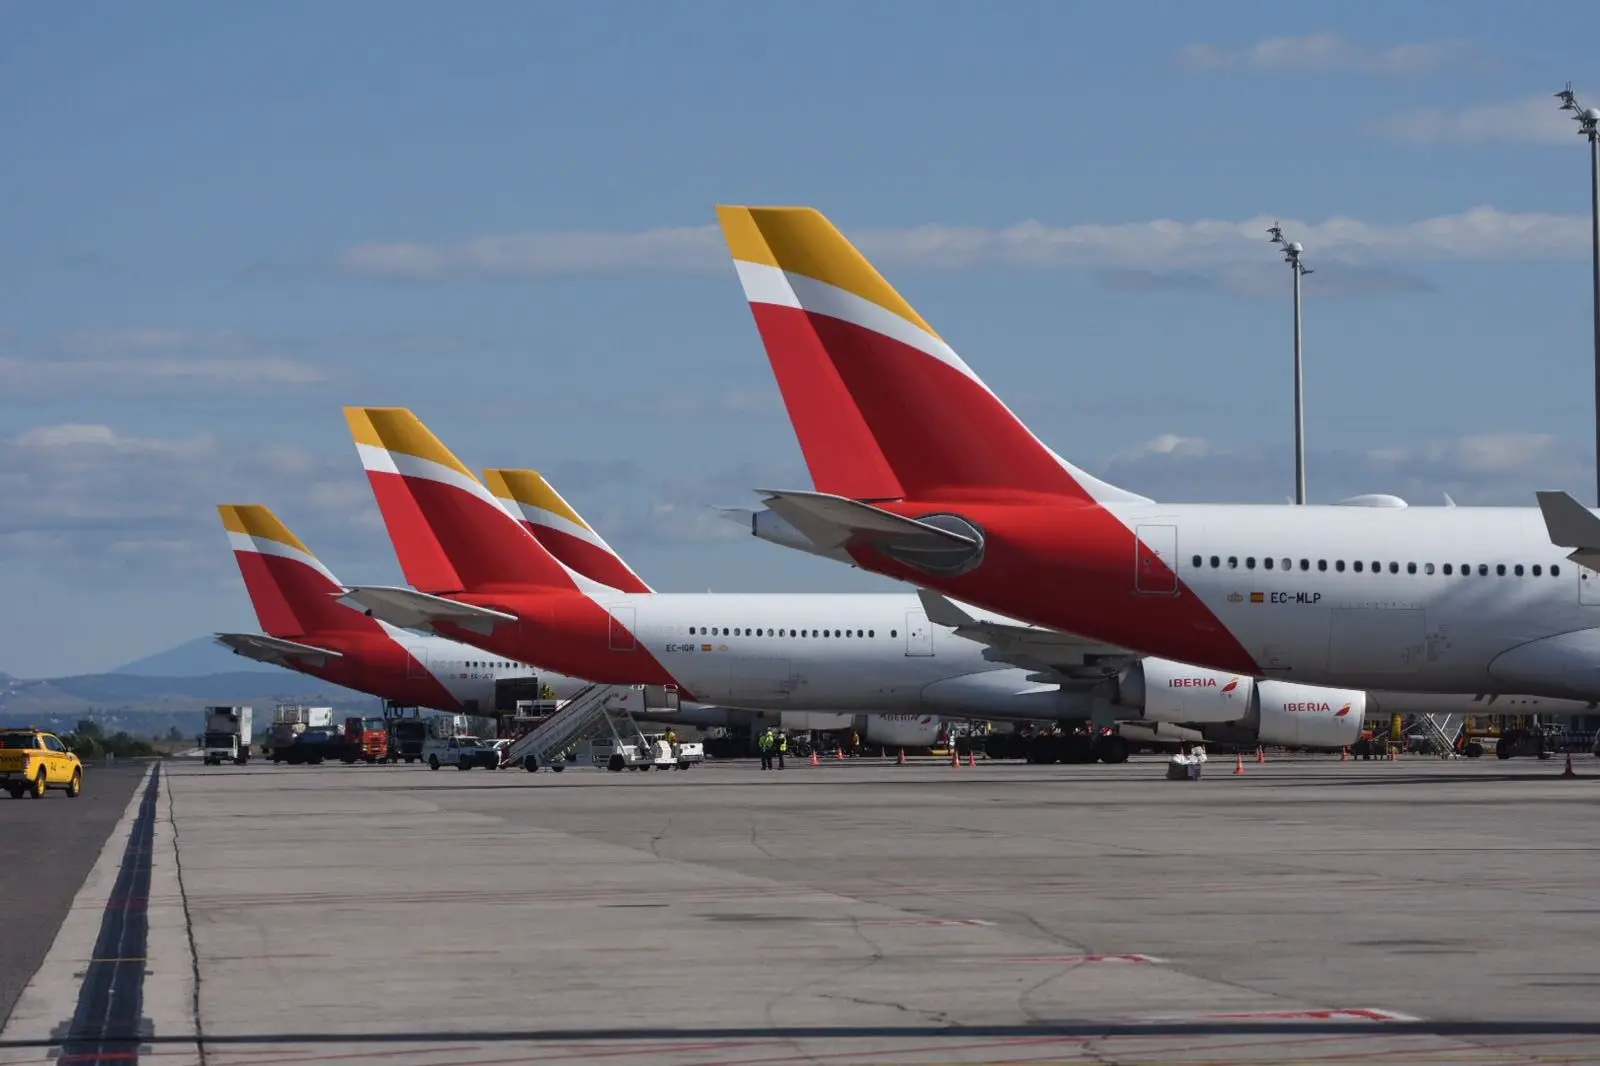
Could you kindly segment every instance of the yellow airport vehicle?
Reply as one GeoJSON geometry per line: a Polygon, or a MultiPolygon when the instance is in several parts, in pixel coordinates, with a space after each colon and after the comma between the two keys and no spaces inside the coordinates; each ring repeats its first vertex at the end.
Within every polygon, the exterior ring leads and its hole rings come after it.
{"type": "Polygon", "coordinates": [[[70,799],[80,795],[82,785],[82,766],[80,761],[55,735],[33,728],[0,728],[0,782],[13,798],[20,799],[25,794],[41,799],[50,788],[64,790],[70,799]]]}

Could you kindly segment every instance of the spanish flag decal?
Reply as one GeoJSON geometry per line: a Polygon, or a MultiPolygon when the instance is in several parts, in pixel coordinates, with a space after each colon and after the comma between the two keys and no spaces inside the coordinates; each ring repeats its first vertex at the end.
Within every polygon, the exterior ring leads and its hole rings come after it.
{"type": "Polygon", "coordinates": [[[1264,592],[1252,592],[1250,595],[1250,603],[1264,603],[1264,592]]]}

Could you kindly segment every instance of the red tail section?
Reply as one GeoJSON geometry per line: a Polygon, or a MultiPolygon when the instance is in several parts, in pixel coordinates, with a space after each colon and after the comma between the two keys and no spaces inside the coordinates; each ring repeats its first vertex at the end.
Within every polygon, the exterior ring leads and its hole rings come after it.
{"type": "Polygon", "coordinates": [[[1072,468],[1038,440],[824,216],[808,208],[719,207],[719,217],[754,316],[819,491],[860,498],[889,494],[924,500],[1044,494],[1085,502],[1111,498],[1137,499],[1072,468]],[[825,360],[834,376],[820,371],[825,360]]]}
{"type": "Polygon", "coordinates": [[[346,408],[347,419],[408,582],[421,591],[438,594],[513,588],[575,589],[574,579],[410,411],[400,408],[346,408]]]}
{"type": "Polygon", "coordinates": [[[343,587],[298,538],[266,507],[251,504],[220,505],[218,509],[262,630],[272,636],[290,638],[330,632],[382,632],[378,622],[336,602],[343,587]]]}

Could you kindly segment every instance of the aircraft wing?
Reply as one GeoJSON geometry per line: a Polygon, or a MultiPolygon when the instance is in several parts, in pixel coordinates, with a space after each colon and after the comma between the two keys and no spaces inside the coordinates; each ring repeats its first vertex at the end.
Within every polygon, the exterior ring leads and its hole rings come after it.
{"type": "Polygon", "coordinates": [[[288,666],[293,660],[308,660],[322,666],[327,660],[342,658],[342,653],[334,650],[261,634],[231,633],[219,633],[215,635],[216,641],[238,654],[258,661],[288,666]]]}
{"type": "Polygon", "coordinates": [[[1536,495],[1551,543],[1557,546],[1575,548],[1566,558],[1577,564],[1593,571],[1600,571],[1600,518],[1566,492],[1540,491],[1536,495]]]}
{"type": "Polygon", "coordinates": [[[951,599],[936,591],[920,588],[916,591],[930,621],[953,630],[956,634],[986,646],[985,658],[1043,672],[1047,675],[1030,679],[1050,682],[1096,680],[1141,656],[1126,649],[1101,643],[1078,635],[1032,626],[978,618],[951,599]]]}
{"type": "Polygon", "coordinates": [[[371,586],[353,586],[346,589],[339,602],[351,606],[392,625],[409,629],[430,628],[434,621],[447,621],[467,629],[484,634],[491,633],[497,624],[515,624],[519,619],[516,615],[463,603],[401,587],[371,586]]]}
{"type": "Polygon", "coordinates": [[[913,550],[975,548],[979,545],[973,538],[913,519],[903,517],[859,501],[823,493],[785,490],[759,490],[764,496],[767,507],[824,551],[839,548],[854,539],[862,539],[877,546],[913,550]]]}

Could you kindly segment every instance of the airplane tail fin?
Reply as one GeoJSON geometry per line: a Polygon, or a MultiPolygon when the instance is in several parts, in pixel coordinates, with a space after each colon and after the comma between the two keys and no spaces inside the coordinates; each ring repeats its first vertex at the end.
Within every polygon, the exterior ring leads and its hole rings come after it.
{"type": "Polygon", "coordinates": [[[437,594],[511,587],[576,588],[573,578],[412,412],[404,408],[347,407],[344,412],[407,581],[420,591],[437,594]]]}
{"type": "Polygon", "coordinates": [[[270,509],[258,504],[223,504],[217,508],[263,632],[273,637],[290,638],[331,631],[362,631],[379,628],[373,620],[335,601],[344,587],[270,509]]]}
{"type": "Polygon", "coordinates": [[[557,491],[541,474],[533,470],[489,469],[484,471],[484,482],[505,509],[518,518],[547,551],[570,570],[618,591],[649,594],[651,589],[557,491]]]}
{"type": "Polygon", "coordinates": [[[719,221],[818,491],[857,498],[900,497],[930,500],[1014,493],[1047,494],[1085,501],[1141,501],[1141,497],[1104,483],[1071,465],[1038,440],[823,214],[806,207],[718,206],[719,221]],[[852,428],[857,417],[874,444],[865,462],[857,462],[851,431],[838,440],[832,436],[841,417],[852,428]],[[824,362],[832,366],[833,378],[819,371],[824,362]]]}

